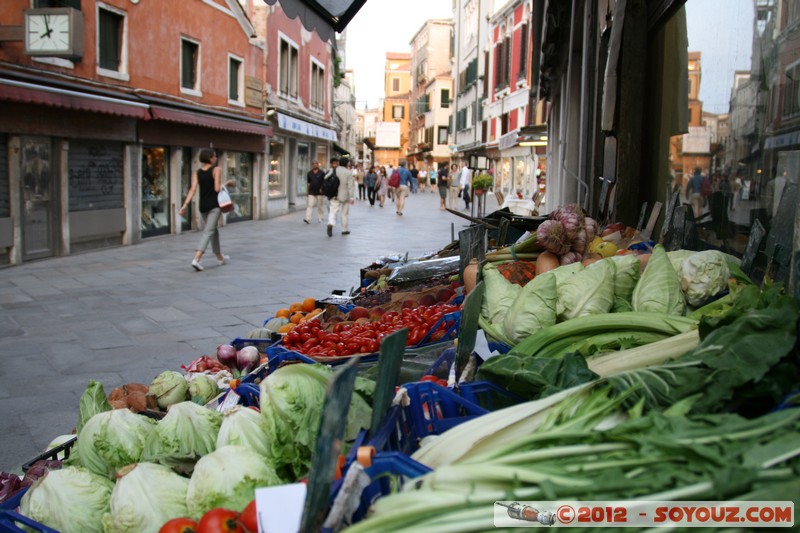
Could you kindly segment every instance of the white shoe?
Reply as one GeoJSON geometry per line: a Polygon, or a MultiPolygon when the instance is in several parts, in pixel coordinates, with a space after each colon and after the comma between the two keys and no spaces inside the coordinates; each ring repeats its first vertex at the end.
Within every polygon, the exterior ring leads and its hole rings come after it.
{"type": "Polygon", "coordinates": [[[197,271],[203,271],[204,269],[203,267],[198,260],[193,260],[191,264],[193,268],[197,271]]]}
{"type": "Polygon", "coordinates": [[[217,259],[217,265],[220,266],[224,265],[229,263],[230,259],[230,256],[226,255],[223,255],[223,257],[220,261],[220,259],[217,259]]]}

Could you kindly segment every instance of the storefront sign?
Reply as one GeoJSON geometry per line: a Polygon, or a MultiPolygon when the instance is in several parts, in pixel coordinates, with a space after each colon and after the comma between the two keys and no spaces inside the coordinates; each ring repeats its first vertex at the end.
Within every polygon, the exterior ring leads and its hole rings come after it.
{"type": "Polygon", "coordinates": [[[334,142],[338,141],[336,132],[330,129],[326,128],[301,120],[291,117],[281,113],[277,113],[278,119],[278,124],[281,129],[306,136],[319,138],[334,142]]]}
{"type": "Polygon", "coordinates": [[[505,150],[509,148],[514,147],[517,143],[517,139],[519,130],[515,128],[515,130],[504,135],[499,138],[498,145],[499,150],[505,150]]]}
{"type": "Polygon", "coordinates": [[[245,101],[246,105],[261,108],[263,100],[263,85],[259,78],[247,76],[245,80],[245,101]]]}
{"type": "Polygon", "coordinates": [[[800,131],[796,131],[767,138],[764,145],[764,149],[768,149],[781,148],[798,144],[800,144],[800,131]]]}

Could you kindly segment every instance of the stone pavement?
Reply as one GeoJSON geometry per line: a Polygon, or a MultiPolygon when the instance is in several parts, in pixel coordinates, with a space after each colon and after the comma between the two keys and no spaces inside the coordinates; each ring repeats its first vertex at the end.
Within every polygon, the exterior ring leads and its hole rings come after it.
{"type": "MultiPolygon", "coordinates": [[[[410,258],[440,249],[451,242],[451,231],[459,232],[469,221],[439,209],[438,193],[427,192],[409,196],[403,216],[397,216],[390,200],[383,209],[363,201],[351,206],[350,235],[342,236],[338,226],[328,238],[325,224],[303,224],[304,208],[275,219],[231,224],[221,228],[222,251],[232,257],[231,264],[218,267],[209,248],[205,256],[203,272],[195,272],[189,264],[200,235],[195,232],[149,239],[140,244],[42,260],[0,270],[0,471],[18,471],[23,463],[39,454],[55,436],[71,432],[77,420],[79,398],[91,378],[104,384],[106,392],[122,384],[132,382],[150,383],[159,372],[176,369],[202,354],[215,354],[216,346],[246,333],[280,308],[307,297],[324,298],[339,288],[348,291],[359,283],[359,269],[386,255],[409,252],[410,258]]],[[[493,194],[487,202],[487,213],[497,208],[493,194]]]]}

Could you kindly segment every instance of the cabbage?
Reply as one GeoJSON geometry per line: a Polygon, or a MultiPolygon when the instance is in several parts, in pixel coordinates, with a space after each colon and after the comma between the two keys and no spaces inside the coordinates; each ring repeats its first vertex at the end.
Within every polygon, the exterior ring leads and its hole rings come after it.
{"type": "Polygon", "coordinates": [[[696,253],[696,251],[682,249],[667,252],[667,256],[671,264],[677,273],[684,261],[696,253]]]}
{"type": "Polygon", "coordinates": [[[80,433],[86,422],[96,414],[102,412],[110,411],[112,407],[109,402],[103,388],[102,384],[93,380],[90,380],[85,390],[82,394],[79,401],[79,410],[77,426],[77,432],[80,433]]]}
{"type": "Polygon", "coordinates": [[[685,302],[678,275],[671,263],[663,246],[659,244],[654,247],[651,257],[633,293],[632,304],[635,311],[653,312],[668,314],[683,315],[685,308],[685,302]]]}
{"type": "Polygon", "coordinates": [[[97,475],[82,467],[65,467],[59,470],[52,470],[33,484],[23,497],[20,506],[21,514],[46,526],[66,533],[73,532],[90,533],[103,531],[101,520],[104,513],[108,512],[113,483],[105,477],[97,475]]]}
{"type": "Polygon", "coordinates": [[[225,413],[217,438],[216,447],[219,448],[230,444],[247,446],[266,458],[268,455],[268,442],[266,421],[260,413],[252,409],[241,406],[236,406],[225,413]]]}
{"type": "Polygon", "coordinates": [[[507,314],[503,323],[503,333],[516,344],[533,333],[543,328],[554,325],[556,321],[556,308],[557,296],[556,277],[550,272],[536,277],[522,288],[507,314]]]}
{"type": "Polygon", "coordinates": [[[481,313],[493,324],[501,327],[508,311],[514,302],[521,290],[520,286],[510,282],[501,274],[493,264],[487,263],[484,267],[482,273],[483,279],[485,286],[485,295],[482,304],[482,309],[481,313]]]}
{"type": "Polygon", "coordinates": [[[184,401],[170,407],[165,417],[159,421],[146,443],[142,457],[142,461],[157,462],[173,467],[183,467],[188,463],[192,463],[200,456],[206,455],[215,449],[217,436],[222,420],[222,414],[189,401],[184,401]]]}
{"type": "Polygon", "coordinates": [[[80,465],[99,475],[113,479],[118,469],[125,466],[139,461],[146,442],[156,425],[156,421],[134,413],[127,409],[116,409],[94,415],[85,425],[77,438],[77,454],[80,465]]]}
{"type": "Polygon", "coordinates": [[[608,261],[613,262],[615,267],[614,282],[614,292],[615,298],[630,302],[631,298],[640,276],[641,264],[639,258],[635,255],[630,254],[619,256],[612,256],[595,263],[589,267],[608,261]]]}
{"type": "Polygon", "coordinates": [[[213,378],[205,374],[196,373],[192,375],[191,380],[188,385],[188,395],[190,400],[197,404],[204,405],[216,397],[219,393],[219,388],[213,378]]]}
{"type": "Polygon", "coordinates": [[[163,524],[172,519],[187,516],[188,512],[186,500],[189,479],[178,475],[166,466],[152,463],[138,463],[124,468],[120,473],[110,499],[110,511],[101,518],[106,533],[157,533],[163,524]]]}
{"type": "Polygon", "coordinates": [[[562,284],[575,275],[585,269],[584,265],[580,262],[560,266],[548,272],[556,276],[557,287],[562,284]]]}
{"type": "MultiPolygon", "coordinates": [[[[574,275],[566,277],[564,281],[559,283],[557,287],[558,297],[556,311],[560,320],[567,320],[581,316],[608,313],[614,304],[614,283],[615,269],[614,262],[608,261],[598,261],[593,268],[579,269],[574,275]]],[[[555,273],[557,269],[550,272],[555,273]]]]}
{"type": "MultiPolygon", "coordinates": [[[[220,448],[199,460],[189,482],[186,497],[189,516],[198,520],[204,513],[214,508],[222,507],[241,512],[254,497],[255,488],[277,485],[281,483],[275,471],[264,458],[246,446],[229,445],[220,448]]],[[[290,365],[290,367],[304,367],[308,365],[290,365]]]]}
{"type": "Polygon", "coordinates": [[[725,254],[715,250],[709,250],[696,253],[687,258],[682,264],[678,272],[680,279],[680,284],[689,305],[696,307],[703,305],[707,300],[727,288],[727,282],[730,275],[730,271],[725,254]]]}
{"type": "MultiPolygon", "coordinates": [[[[332,374],[331,370],[321,365],[298,364],[285,366],[270,374],[260,385],[260,408],[267,425],[267,458],[285,481],[293,481],[308,474],[312,452],[317,438],[327,386],[332,374]]],[[[361,427],[368,427],[371,421],[371,408],[361,396],[362,390],[358,380],[353,394],[345,434],[346,441],[353,438],[361,427]]]]}
{"type": "Polygon", "coordinates": [[[149,388],[149,393],[156,397],[159,408],[165,410],[170,406],[186,400],[188,385],[183,375],[175,371],[165,371],[160,374],[154,379],[149,388]]]}

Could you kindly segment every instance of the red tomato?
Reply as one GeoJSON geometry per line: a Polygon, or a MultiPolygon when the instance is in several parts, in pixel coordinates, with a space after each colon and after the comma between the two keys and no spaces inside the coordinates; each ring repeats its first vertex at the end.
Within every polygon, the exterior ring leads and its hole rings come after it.
{"type": "Polygon", "coordinates": [[[165,523],[159,530],[159,533],[195,533],[198,525],[195,521],[188,518],[174,518],[165,523]]]}
{"type": "Polygon", "coordinates": [[[256,505],[255,500],[252,500],[238,517],[238,522],[244,529],[248,533],[258,533],[258,525],[256,505]]]}
{"type": "Polygon", "coordinates": [[[200,520],[197,527],[196,533],[244,533],[242,527],[238,524],[236,520],[238,513],[229,509],[219,508],[208,511],[200,520]]]}

